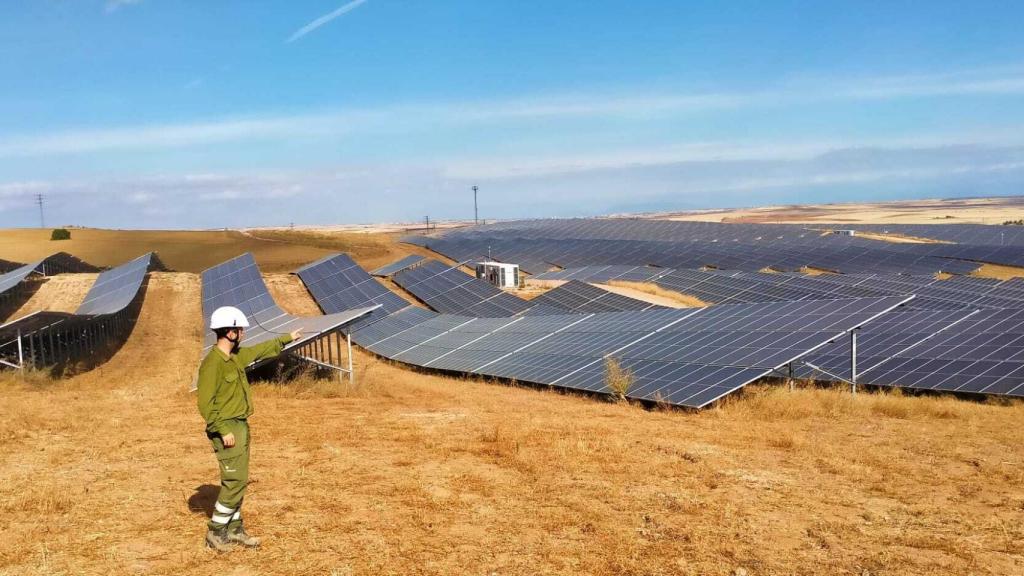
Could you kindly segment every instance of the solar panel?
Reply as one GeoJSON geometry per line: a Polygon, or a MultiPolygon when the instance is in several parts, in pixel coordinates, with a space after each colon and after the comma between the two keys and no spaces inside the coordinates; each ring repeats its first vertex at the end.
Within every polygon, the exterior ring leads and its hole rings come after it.
{"type": "Polygon", "coordinates": [[[215,336],[209,329],[209,319],[214,310],[222,306],[233,306],[239,308],[250,321],[250,326],[246,331],[246,343],[253,344],[267,341],[297,329],[302,329],[305,337],[289,344],[286,348],[294,348],[369,314],[377,308],[365,306],[345,311],[319,316],[300,317],[288,314],[277,306],[267,288],[251,254],[247,253],[206,270],[202,274],[203,312],[207,327],[205,346],[206,350],[215,344],[215,336]]]}
{"type": "Polygon", "coordinates": [[[94,272],[100,269],[64,252],[60,252],[24,265],[17,265],[12,263],[9,271],[0,276],[0,294],[4,294],[21,283],[30,275],[34,273],[49,275],[60,273],[81,272],[94,272]]]}
{"type": "Polygon", "coordinates": [[[76,315],[94,315],[113,314],[127,307],[132,301],[138,292],[151,265],[152,253],[148,253],[120,266],[101,273],[76,311],[76,315]]]}
{"type": "Polygon", "coordinates": [[[3,294],[12,289],[21,283],[41,265],[42,259],[22,266],[0,276],[0,294],[3,294]]]}
{"type": "Polygon", "coordinates": [[[531,304],[486,282],[464,273],[457,269],[433,260],[428,260],[397,273],[392,277],[396,283],[438,312],[481,317],[505,317],[524,312],[531,304]]]}
{"type": "Polygon", "coordinates": [[[425,260],[424,256],[414,255],[409,255],[397,261],[369,272],[374,276],[387,277],[425,260]]]}
{"type": "Polygon", "coordinates": [[[1024,309],[1011,310],[984,310],[965,318],[948,329],[875,365],[867,366],[860,380],[869,384],[931,390],[1016,396],[1024,396],[1024,309]]]}
{"type": "MultiPolygon", "coordinates": [[[[150,253],[100,274],[75,313],[38,311],[19,318],[0,326],[0,355],[8,366],[18,366],[23,362],[41,368],[64,364],[76,360],[95,358],[94,353],[108,342],[125,337],[130,320],[123,315],[138,294],[148,270],[163,267],[154,253],[150,253]]],[[[30,273],[46,266],[49,272],[83,269],[92,271],[96,268],[64,253],[58,254],[24,266],[4,277],[3,282],[21,281],[30,273]]]]}
{"type": "Polygon", "coordinates": [[[302,267],[295,272],[303,282],[323,311],[328,314],[336,313],[356,308],[380,305],[380,308],[353,323],[351,327],[356,328],[379,320],[409,305],[405,300],[385,287],[367,273],[345,254],[334,254],[302,267]]]}
{"type": "MultiPolygon", "coordinates": [[[[726,304],[701,310],[650,310],[643,312],[604,313],[605,307],[595,306],[590,314],[564,314],[560,310],[580,310],[609,296],[595,297],[597,288],[578,282],[529,302],[532,307],[513,316],[471,290],[471,277],[437,263],[404,270],[408,286],[420,284],[420,297],[462,311],[475,310],[477,315],[432,315],[427,311],[404,312],[357,337],[376,353],[430,368],[473,373],[606,393],[603,360],[611,355],[635,375],[631,397],[700,407],[807,354],[812,362],[841,375],[850,362],[844,348],[848,342],[836,340],[850,326],[880,318],[861,331],[859,365],[864,383],[881,382],[899,377],[912,386],[1003,394],[1017,392],[1015,343],[996,347],[992,335],[1014,333],[995,326],[965,342],[947,341],[960,332],[960,322],[979,307],[1019,303],[1024,295],[1024,282],[999,282],[962,278],[942,282],[927,274],[913,275],[874,274],[813,276],[734,271],[664,270],[647,277],[667,287],[726,304]],[[907,302],[900,312],[885,316],[880,311],[907,302]]],[[[619,276],[647,266],[589,266],[586,274],[565,270],[545,274],[547,278],[564,280],[619,276]]],[[[857,258],[872,254],[861,250],[857,258]]],[[[526,256],[542,260],[540,253],[526,256]]]]}

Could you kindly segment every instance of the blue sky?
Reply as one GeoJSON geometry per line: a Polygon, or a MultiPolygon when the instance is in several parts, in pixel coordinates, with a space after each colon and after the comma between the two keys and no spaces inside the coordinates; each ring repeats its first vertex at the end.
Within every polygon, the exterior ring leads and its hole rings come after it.
{"type": "Polygon", "coordinates": [[[1024,4],[1004,2],[893,2],[419,1],[379,0],[331,1],[12,0],[0,6],[0,226],[37,226],[34,193],[46,194],[48,224],[165,228],[347,223],[472,217],[471,185],[480,185],[482,217],[505,218],[787,203],[1016,194],[1024,181],[1024,4]]]}

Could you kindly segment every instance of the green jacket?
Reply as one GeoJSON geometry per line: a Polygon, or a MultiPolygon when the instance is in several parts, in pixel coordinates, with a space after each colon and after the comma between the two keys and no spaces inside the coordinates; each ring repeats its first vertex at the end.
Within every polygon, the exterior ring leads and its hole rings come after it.
{"type": "Polygon", "coordinates": [[[228,432],[225,422],[234,419],[244,419],[253,414],[250,386],[247,379],[245,369],[250,363],[277,356],[292,339],[290,335],[284,335],[276,339],[248,347],[240,347],[236,354],[226,355],[215,345],[204,359],[200,366],[197,386],[199,411],[207,423],[206,428],[208,433],[222,435],[228,432]]]}

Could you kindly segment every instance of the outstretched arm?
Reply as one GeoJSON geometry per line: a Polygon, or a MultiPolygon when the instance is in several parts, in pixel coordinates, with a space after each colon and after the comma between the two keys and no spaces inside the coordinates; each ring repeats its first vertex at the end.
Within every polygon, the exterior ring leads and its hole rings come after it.
{"type": "Polygon", "coordinates": [[[240,361],[246,366],[252,363],[279,355],[285,346],[289,343],[301,337],[301,328],[290,333],[269,341],[252,346],[240,348],[237,354],[240,361]]]}

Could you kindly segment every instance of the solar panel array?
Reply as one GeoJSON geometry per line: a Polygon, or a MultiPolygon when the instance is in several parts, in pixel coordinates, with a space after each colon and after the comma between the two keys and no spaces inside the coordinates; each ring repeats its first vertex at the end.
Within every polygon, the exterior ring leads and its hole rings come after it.
{"type": "MultiPolygon", "coordinates": [[[[892,315],[865,328],[860,335],[858,381],[864,384],[920,389],[1008,395],[1023,395],[1024,373],[1018,374],[1016,362],[999,358],[1012,353],[1010,341],[997,352],[982,359],[962,346],[956,347],[957,358],[931,358],[922,341],[942,335],[940,341],[949,338],[965,338],[971,324],[960,324],[960,320],[979,311],[1000,310],[1008,317],[1015,317],[1024,306],[1024,279],[1001,280],[958,276],[944,281],[931,276],[887,275],[828,275],[811,277],[798,275],[686,270],[666,270],[652,280],[660,286],[699,298],[711,304],[751,302],[792,301],[912,294],[917,295],[904,312],[892,315]],[[946,364],[953,361],[970,361],[969,365],[954,378],[949,375],[957,364],[946,364]],[[991,380],[997,373],[1001,379],[998,384],[991,380]]],[[[851,379],[849,343],[838,342],[806,359],[817,368],[807,367],[797,371],[798,376],[822,379],[851,379]]],[[[994,346],[992,340],[986,340],[986,346],[994,346]]],[[[999,332],[992,330],[990,336],[995,337],[999,332]]]]}
{"type": "MultiPolygon", "coordinates": [[[[824,225],[732,224],[614,219],[577,219],[511,222],[451,231],[440,237],[414,237],[407,241],[425,246],[460,261],[478,258],[486,252],[499,261],[519,263],[524,271],[540,275],[555,269],[602,265],[696,268],[705,267],[749,271],[771,268],[780,271],[794,271],[807,267],[845,273],[892,273],[933,274],[939,272],[965,274],[977,269],[981,262],[1024,266],[1024,255],[1010,244],[993,245],[995,232],[958,235],[983,244],[919,243],[891,243],[860,237],[829,234],[824,225]]],[[[957,226],[931,225],[931,229],[915,232],[941,238],[957,226]]],[[[1013,230],[1014,243],[1019,235],[1013,230]]]]}
{"type": "MultiPolygon", "coordinates": [[[[708,303],[772,302],[914,294],[905,311],[860,330],[859,382],[908,388],[1019,396],[1023,390],[1014,354],[1016,328],[994,321],[1000,317],[1015,318],[1024,307],[1024,279],[1000,280],[959,276],[977,270],[983,262],[1024,267],[1024,227],[968,225],[780,225],[653,221],[614,219],[581,219],[513,222],[453,231],[439,237],[412,240],[455,258],[479,252],[486,245],[497,261],[519,262],[539,280],[576,280],[606,282],[630,273],[642,281],[694,296],[708,303]],[[894,244],[860,236],[845,236],[828,233],[831,228],[848,228],[882,234],[934,239],[939,242],[894,244]],[[814,269],[843,273],[809,276],[795,272],[814,269]],[[947,341],[956,342],[937,357],[936,346],[946,346],[947,341]],[[955,274],[951,279],[938,279],[936,272],[955,274]]],[[[808,361],[833,375],[807,368],[800,373],[827,379],[849,378],[849,343],[837,343],[810,356],[808,361]]]]}
{"type": "Polygon", "coordinates": [[[485,317],[506,317],[526,311],[530,307],[530,303],[504,291],[487,282],[466,274],[458,269],[433,260],[428,260],[393,275],[394,282],[412,294],[438,312],[463,314],[468,316],[485,317]]]}
{"type": "Polygon", "coordinates": [[[0,276],[0,295],[5,294],[22,283],[27,278],[33,274],[50,275],[60,273],[83,272],[94,272],[100,270],[65,252],[60,252],[24,265],[7,262],[9,271],[0,276]]]}
{"type": "MultiPolygon", "coordinates": [[[[619,312],[508,316],[499,318],[437,313],[410,306],[353,330],[353,341],[379,355],[421,367],[491,376],[600,393],[610,393],[605,382],[605,359],[614,358],[635,375],[629,398],[658,400],[681,406],[702,407],[835,339],[849,329],[866,323],[907,301],[906,296],[885,298],[756,304],[695,309],[655,309],[619,312]]],[[[316,268],[320,275],[331,273],[332,259],[326,259],[299,272],[303,278],[316,268]]],[[[313,295],[319,301],[333,302],[329,294],[313,295]]],[[[354,273],[349,281],[356,284],[365,281],[354,273]]]]}
{"type": "MultiPolygon", "coordinates": [[[[138,297],[148,271],[164,269],[156,254],[148,253],[124,264],[101,273],[75,313],[37,311],[9,322],[0,327],[0,356],[12,366],[22,361],[40,368],[81,360],[88,360],[98,357],[98,352],[112,342],[122,341],[130,332],[132,320],[129,316],[130,305],[138,297]]],[[[55,269],[63,270],[71,268],[96,269],[66,254],[59,254],[53,257],[29,264],[11,273],[24,277],[48,263],[55,269]]]]}
{"type": "MultiPolygon", "coordinates": [[[[1024,397],[1024,309],[971,311],[965,310],[916,311],[910,310],[893,316],[866,330],[859,340],[858,365],[858,381],[866,384],[914,389],[1024,397]]],[[[849,356],[838,345],[827,348],[810,359],[812,364],[842,378],[850,379],[849,356]]],[[[803,371],[803,376],[814,376],[814,369],[809,367],[803,371]]]]}
{"type": "Polygon", "coordinates": [[[125,264],[101,273],[76,311],[77,315],[94,315],[113,314],[128,306],[137,294],[146,274],[150,269],[153,254],[149,253],[139,257],[125,264]]]}
{"type": "Polygon", "coordinates": [[[215,342],[215,336],[209,329],[209,320],[213,311],[222,306],[233,306],[239,308],[250,321],[250,326],[246,331],[246,343],[253,344],[263,342],[298,329],[303,331],[305,337],[289,344],[289,348],[297,347],[323,334],[334,330],[370,313],[377,304],[368,302],[331,314],[320,316],[301,317],[288,314],[278,307],[269,292],[252,255],[247,253],[206,270],[202,274],[203,314],[207,324],[205,348],[210,348],[215,342]]]}
{"type": "Polygon", "coordinates": [[[303,267],[296,271],[324,312],[330,314],[367,306],[381,305],[379,309],[357,321],[355,325],[371,322],[407,306],[407,302],[374,279],[345,254],[337,254],[329,256],[303,267]]]}

